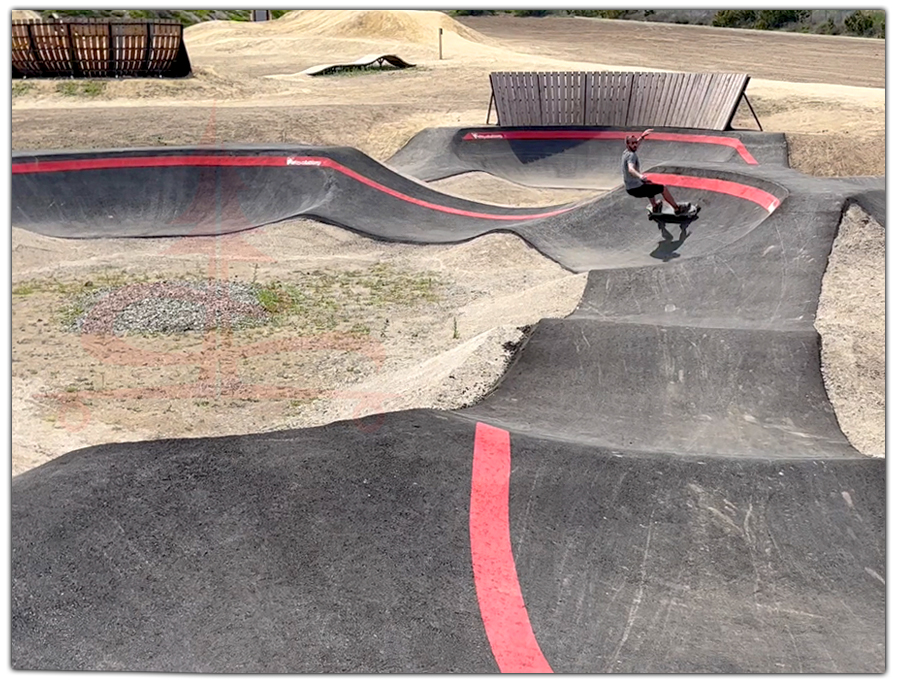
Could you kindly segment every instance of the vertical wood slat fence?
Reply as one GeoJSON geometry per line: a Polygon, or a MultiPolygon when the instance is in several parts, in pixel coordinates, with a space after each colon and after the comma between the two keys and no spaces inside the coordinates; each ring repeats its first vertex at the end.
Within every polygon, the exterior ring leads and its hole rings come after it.
{"type": "Polygon", "coordinates": [[[748,74],[726,73],[590,72],[492,72],[490,76],[492,91],[491,103],[496,105],[499,126],[627,126],[691,128],[728,131],[742,96],[746,100],[745,91],[750,78],[748,74]]]}
{"type": "Polygon", "coordinates": [[[115,77],[183,77],[191,74],[190,62],[183,40],[183,27],[180,22],[101,19],[52,21],[36,20],[12,21],[12,77],[50,77],[100,78],[115,77]]]}

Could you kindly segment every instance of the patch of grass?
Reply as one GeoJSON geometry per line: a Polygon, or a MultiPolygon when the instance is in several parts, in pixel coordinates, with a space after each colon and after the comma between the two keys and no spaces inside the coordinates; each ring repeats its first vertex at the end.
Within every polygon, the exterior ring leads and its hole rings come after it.
{"type": "Polygon", "coordinates": [[[22,96],[30,92],[34,89],[34,83],[23,81],[13,81],[11,89],[11,93],[12,97],[22,96]]]}
{"type": "Polygon", "coordinates": [[[90,80],[86,81],[78,81],[72,80],[59,83],[56,88],[57,92],[65,96],[78,97],[96,97],[101,95],[106,91],[107,82],[90,80]]]}
{"type": "Polygon", "coordinates": [[[28,296],[38,292],[37,286],[34,281],[29,281],[27,282],[18,284],[12,287],[11,294],[14,296],[28,296]]]}
{"type": "Polygon", "coordinates": [[[64,329],[69,329],[86,313],[90,299],[98,292],[134,283],[148,282],[149,278],[145,276],[137,276],[117,271],[105,271],[87,276],[84,280],[72,281],[62,281],[55,278],[35,279],[18,283],[11,288],[12,297],[26,297],[38,295],[59,295],[63,300],[57,313],[57,318],[64,329]]]}
{"type": "MultiPolygon", "coordinates": [[[[245,283],[268,317],[249,320],[243,327],[278,327],[288,325],[299,334],[316,334],[335,331],[352,335],[367,336],[384,325],[387,311],[398,308],[409,309],[439,302],[442,283],[434,273],[404,271],[385,264],[379,264],[367,269],[339,271],[312,271],[295,274],[287,281],[255,282],[245,283]]],[[[127,285],[146,284],[168,280],[176,280],[183,283],[207,283],[209,279],[199,276],[170,278],[158,273],[154,276],[129,274],[122,271],[104,271],[86,276],[77,281],[62,281],[55,278],[35,279],[14,284],[11,293],[15,299],[44,294],[61,297],[56,316],[64,329],[71,331],[105,293],[127,285]]]]}
{"type": "Polygon", "coordinates": [[[262,306],[264,310],[271,314],[279,313],[289,306],[290,301],[283,289],[268,287],[259,287],[256,292],[258,303],[262,306]]]}
{"type": "MultiPolygon", "coordinates": [[[[100,286],[95,286],[93,278],[85,281],[73,282],[65,282],[52,278],[25,281],[14,286],[11,292],[13,296],[28,296],[36,294],[53,294],[66,295],[79,294],[96,290],[100,286]]],[[[100,276],[98,279],[106,277],[100,276]]]]}
{"type": "Polygon", "coordinates": [[[384,320],[383,311],[393,308],[410,308],[439,301],[440,280],[433,274],[425,272],[405,272],[382,263],[366,270],[336,271],[312,271],[295,275],[290,282],[275,281],[257,284],[256,294],[259,304],[282,324],[289,322],[292,328],[307,332],[339,330],[352,334],[369,335],[376,320],[384,320]]]}
{"type": "Polygon", "coordinates": [[[86,305],[81,297],[78,300],[66,303],[61,309],[58,316],[60,323],[64,329],[71,329],[76,323],[86,312],[86,305]]]}
{"type": "Polygon", "coordinates": [[[401,69],[391,66],[386,66],[382,67],[376,66],[367,66],[365,67],[351,66],[345,67],[338,67],[334,70],[319,75],[318,77],[337,77],[348,78],[387,72],[402,72],[420,71],[427,70],[420,67],[413,67],[401,69]]]}
{"type": "Polygon", "coordinates": [[[400,272],[386,265],[377,265],[371,269],[369,273],[353,272],[347,272],[347,277],[351,283],[356,280],[364,287],[369,289],[368,304],[376,306],[388,304],[407,306],[422,302],[435,302],[439,299],[436,292],[437,280],[432,274],[420,272],[416,273],[400,272]]]}

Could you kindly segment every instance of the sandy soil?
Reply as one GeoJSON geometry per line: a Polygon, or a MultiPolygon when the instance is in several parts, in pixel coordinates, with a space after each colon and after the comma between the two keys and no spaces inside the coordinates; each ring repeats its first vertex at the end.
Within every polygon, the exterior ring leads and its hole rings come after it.
{"type": "Polygon", "coordinates": [[[828,269],[823,279],[816,325],[822,339],[822,355],[826,387],[842,429],[856,448],[867,454],[885,454],[885,228],[855,205],[851,206],[846,213],[835,241],[828,269]]]}
{"type": "MultiPolygon", "coordinates": [[[[382,411],[416,407],[454,408],[475,401],[499,380],[525,329],[542,318],[566,316],[579,302],[586,276],[569,273],[510,235],[493,235],[461,245],[427,247],[382,243],[311,221],[299,219],[221,240],[215,250],[186,248],[184,241],[60,240],[12,229],[12,470],[14,475],[76,448],[100,443],[169,437],[233,434],[317,425],[344,418],[360,418],[382,411]],[[316,294],[331,317],[319,321],[320,311],[289,311],[267,326],[230,331],[135,335],[120,338],[126,350],[118,355],[72,328],[73,313],[90,291],[163,281],[194,281],[211,278],[301,287],[316,294]],[[417,294],[395,297],[397,288],[417,294]]],[[[639,27],[625,22],[601,22],[613,49],[598,53],[596,36],[553,21],[535,33],[536,20],[467,20],[465,26],[435,11],[306,11],[264,24],[209,22],[184,31],[196,76],[180,81],[145,79],[107,82],[99,93],[60,89],[60,82],[31,80],[13,85],[11,138],[13,150],[208,144],[226,142],[291,142],[352,146],[384,161],[423,127],[484,124],[490,95],[488,74],[495,70],[664,68],[655,38],[625,61],[615,57],[639,27]],[[356,58],[373,52],[395,53],[418,66],[413,70],[312,78],[299,73],[308,66],[356,58]],[[443,59],[437,59],[437,28],[443,28],[443,59]],[[560,37],[569,39],[569,51],[560,51],[560,37]]],[[[787,133],[794,167],[816,176],[885,174],[884,42],[784,35],[777,38],[797,58],[776,60],[777,71],[739,69],[754,74],[748,94],[764,129],[787,133]],[[808,83],[813,60],[823,82],[808,83]],[[853,61],[851,84],[846,77],[848,54],[853,61]]],[[[859,211],[848,213],[825,280],[819,315],[827,385],[848,438],[864,453],[884,454],[884,229],[859,211]],[[843,296],[863,282],[867,309],[843,296]],[[840,375],[850,353],[855,373],[840,375]],[[881,280],[871,274],[880,261],[881,280]]],[[[541,206],[585,197],[585,192],[526,188],[478,173],[434,183],[441,191],[502,205],[541,206]]],[[[751,55],[770,55],[771,35],[703,29],[716,39],[702,66],[668,61],[672,68],[733,70],[751,55]]],[[[646,30],[665,33],[665,54],[695,54],[696,27],[656,26],[646,30]]],[[[757,128],[750,111],[744,106],[737,124],[757,128]]]]}

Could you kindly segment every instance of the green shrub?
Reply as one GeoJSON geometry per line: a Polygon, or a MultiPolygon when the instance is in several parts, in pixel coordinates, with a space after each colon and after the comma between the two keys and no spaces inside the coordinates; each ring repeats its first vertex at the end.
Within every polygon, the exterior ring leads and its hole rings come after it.
{"type": "Polygon", "coordinates": [[[816,33],[824,35],[837,35],[841,32],[833,20],[830,16],[826,21],[818,25],[815,30],[816,33]]]}
{"type": "Polygon", "coordinates": [[[867,37],[872,37],[885,38],[885,29],[886,19],[885,12],[878,10],[874,11],[870,10],[857,10],[844,19],[844,26],[846,31],[852,35],[867,37]]]}
{"type": "Polygon", "coordinates": [[[749,28],[757,21],[757,10],[723,10],[716,13],[712,20],[712,26],[718,27],[735,28],[749,28]]]}
{"type": "Polygon", "coordinates": [[[762,30],[774,30],[789,24],[799,23],[808,18],[810,14],[810,10],[758,10],[754,28],[762,30]]]}

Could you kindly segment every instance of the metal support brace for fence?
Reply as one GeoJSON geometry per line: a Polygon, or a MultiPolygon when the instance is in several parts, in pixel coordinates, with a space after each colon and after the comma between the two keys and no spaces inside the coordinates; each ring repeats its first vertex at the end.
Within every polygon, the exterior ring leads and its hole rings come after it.
{"type": "Polygon", "coordinates": [[[113,26],[110,22],[108,25],[108,64],[107,68],[110,75],[115,77],[116,73],[116,64],[114,46],[113,26]]]}
{"type": "Polygon", "coordinates": [[[46,72],[44,63],[35,43],[32,27],[29,23],[27,26],[26,24],[30,50],[42,75],[46,72]]]}
{"type": "Polygon", "coordinates": [[[743,98],[750,110],[761,132],[763,128],[749,100],[745,92],[741,94],[743,98]]]}
{"type": "Polygon", "coordinates": [[[143,63],[142,70],[144,75],[149,76],[150,74],[150,67],[153,36],[153,25],[149,22],[146,26],[146,43],[143,63]]]}
{"type": "MultiPolygon", "coordinates": [[[[487,113],[486,124],[486,125],[489,124],[490,117],[492,106],[493,108],[494,100],[494,94],[492,91],[487,113]]],[[[498,115],[498,125],[499,123],[499,113],[498,115]]]]}
{"type": "Polygon", "coordinates": [[[72,31],[72,24],[67,24],[67,32],[70,67],[75,78],[81,78],[81,71],[79,62],[77,56],[74,39],[72,31]]]}

